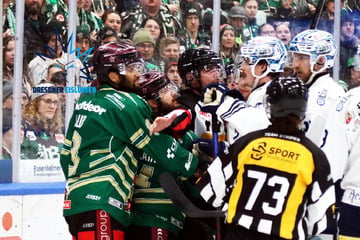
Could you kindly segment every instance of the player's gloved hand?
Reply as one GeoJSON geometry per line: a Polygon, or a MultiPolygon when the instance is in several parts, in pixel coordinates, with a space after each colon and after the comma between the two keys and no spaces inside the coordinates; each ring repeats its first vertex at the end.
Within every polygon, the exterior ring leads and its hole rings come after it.
{"type": "MultiPolygon", "coordinates": [[[[194,150],[207,155],[209,157],[213,158],[214,156],[214,143],[212,139],[206,139],[200,138],[193,141],[193,153],[194,151],[194,150]]],[[[228,143],[223,141],[219,141],[218,144],[218,149],[219,153],[224,152],[227,147],[228,147],[228,143]]]]}
{"type": "Polygon", "coordinates": [[[176,132],[180,132],[188,130],[190,126],[192,118],[192,115],[190,111],[186,109],[176,109],[172,111],[171,114],[176,114],[176,117],[170,126],[172,130],[176,132]]]}
{"type": "Polygon", "coordinates": [[[225,84],[219,83],[212,83],[208,85],[207,85],[203,91],[201,100],[202,104],[201,110],[209,113],[216,114],[216,112],[218,108],[224,100],[224,98],[230,90],[228,88],[225,84]]]}

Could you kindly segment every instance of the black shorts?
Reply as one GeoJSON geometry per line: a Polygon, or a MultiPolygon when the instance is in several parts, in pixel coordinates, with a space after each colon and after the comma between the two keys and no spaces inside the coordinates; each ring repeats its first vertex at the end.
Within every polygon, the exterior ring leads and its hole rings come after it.
{"type": "Polygon", "coordinates": [[[73,240],[100,240],[104,239],[113,240],[124,240],[124,227],[104,210],[94,210],[70,216],[65,217],[67,223],[68,223],[70,232],[73,237],[73,240]]]}
{"type": "Polygon", "coordinates": [[[139,226],[135,225],[132,225],[126,229],[125,234],[125,239],[128,240],[176,240],[177,238],[176,236],[166,229],[162,228],[154,227],[139,226]]]}

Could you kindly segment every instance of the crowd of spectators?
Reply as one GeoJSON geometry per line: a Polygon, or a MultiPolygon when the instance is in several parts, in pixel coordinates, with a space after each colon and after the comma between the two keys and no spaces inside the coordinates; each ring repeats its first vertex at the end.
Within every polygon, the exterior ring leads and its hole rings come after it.
{"type": "MultiPolygon", "coordinates": [[[[152,0],[133,0],[129,1],[111,0],[77,0],[76,37],[77,58],[73,65],[76,69],[75,86],[96,86],[96,76],[92,73],[91,60],[92,52],[101,44],[112,41],[127,42],[133,44],[146,62],[148,70],[162,71],[181,88],[183,86],[177,67],[179,55],[187,49],[203,47],[211,48],[212,30],[213,0],[152,0]]],[[[22,106],[24,118],[25,139],[34,138],[31,134],[34,128],[45,134],[35,134],[35,138],[55,138],[57,144],[62,142],[64,130],[64,113],[65,95],[39,96],[33,93],[32,88],[41,84],[54,84],[52,85],[66,87],[67,52],[66,52],[69,34],[67,26],[69,15],[68,0],[25,0],[24,33],[24,52],[22,106]],[[41,116],[42,107],[47,114],[54,113],[53,117],[41,116]]],[[[235,56],[242,44],[257,36],[273,36],[278,38],[287,46],[293,36],[310,26],[314,16],[318,0],[247,0],[233,1],[221,1],[220,40],[219,54],[227,71],[233,73],[235,56]]],[[[340,44],[340,79],[346,90],[359,85],[360,69],[355,66],[360,64],[354,56],[359,52],[358,48],[360,33],[360,15],[357,0],[342,1],[340,44]]],[[[12,84],[14,80],[15,34],[16,25],[14,0],[3,0],[3,107],[12,110],[12,84]]],[[[334,19],[334,0],[326,0],[324,9],[318,23],[318,28],[333,33],[334,19]]],[[[233,78],[228,84],[233,88],[238,85],[233,78]]]]}

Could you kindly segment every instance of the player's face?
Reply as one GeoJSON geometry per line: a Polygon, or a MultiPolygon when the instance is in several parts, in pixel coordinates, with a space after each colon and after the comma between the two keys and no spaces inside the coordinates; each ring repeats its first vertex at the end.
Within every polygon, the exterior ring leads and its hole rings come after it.
{"type": "Polygon", "coordinates": [[[162,111],[165,113],[169,112],[179,106],[179,104],[177,101],[177,97],[179,96],[178,89],[178,88],[175,83],[170,83],[160,90],[159,91],[160,100],[162,105],[162,111]]]}
{"type": "Polygon", "coordinates": [[[204,69],[200,70],[200,80],[202,88],[205,88],[208,84],[213,83],[217,83],[222,82],[221,76],[221,72],[222,70],[220,66],[211,66],[204,69]]]}
{"type": "Polygon", "coordinates": [[[255,80],[255,77],[252,75],[251,70],[251,65],[247,63],[249,62],[243,61],[240,66],[241,75],[240,73],[238,77],[239,79],[238,90],[241,92],[245,99],[247,99],[251,92],[253,84],[255,80]]]}
{"type": "Polygon", "coordinates": [[[310,77],[312,73],[311,71],[310,56],[306,55],[307,54],[292,53],[292,65],[294,72],[299,79],[306,83],[310,77]]]}
{"type": "Polygon", "coordinates": [[[145,66],[143,64],[136,62],[131,64],[126,65],[125,81],[124,86],[125,88],[134,90],[140,87],[140,82],[139,84],[140,77],[143,72],[145,66]]]}

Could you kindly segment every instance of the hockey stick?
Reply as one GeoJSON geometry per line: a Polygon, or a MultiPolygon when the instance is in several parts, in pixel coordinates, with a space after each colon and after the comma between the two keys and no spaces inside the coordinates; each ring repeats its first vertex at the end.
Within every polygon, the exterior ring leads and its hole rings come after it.
{"type": "Polygon", "coordinates": [[[194,218],[204,218],[221,217],[225,217],[224,212],[215,210],[204,210],[199,208],[192,203],[184,194],[181,190],[179,186],[172,175],[168,172],[163,172],[159,177],[159,181],[162,187],[165,191],[168,196],[172,201],[186,216],[194,218]]]}
{"type": "MultiPolygon", "coordinates": [[[[219,152],[218,133],[220,132],[220,123],[218,122],[217,115],[214,113],[211,114],[212,118],[212,137],[214,148],[214,158],[216,158],[218,156],[219,152]]],[[[220,219],[218,216],[216,219],[216,238],[217,240],[221,240],[221,226],[220,219]]]]}
{"type": "Polygon", "coordinates": [[[316,29],[318,23],[325,6],[325,0],[319,0],[318,5],[317,3],[316,9],[313,20],[312,21],[310,27],[310,29],[316,29]]]}

